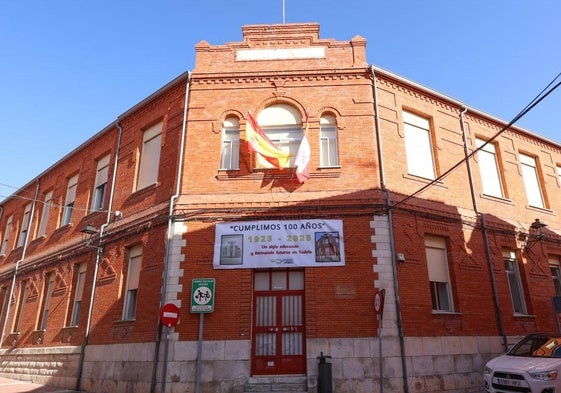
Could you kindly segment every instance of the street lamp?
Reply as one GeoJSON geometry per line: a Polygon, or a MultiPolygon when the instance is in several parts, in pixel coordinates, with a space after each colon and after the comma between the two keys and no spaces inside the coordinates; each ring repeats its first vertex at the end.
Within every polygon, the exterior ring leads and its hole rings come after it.
{"type": "Polygon", "coordinates": [[[92,224],[88,224],[87,226],[83,228],[80,232],[82,233],[82,240],[85,246],[97,248],[98,247],[92,246],[92,242],[95,235],[99,233],[99,230],[92,224]]]}
{"type": "Polygon", "coordinates": [[[540,231],[544,228],[548,226],[537,217],[530,226],[530,233],[526,235],[523,248],[525,252],[529,252],[532,247],[538,242],[542,241],[546,236],[540,231]]]}

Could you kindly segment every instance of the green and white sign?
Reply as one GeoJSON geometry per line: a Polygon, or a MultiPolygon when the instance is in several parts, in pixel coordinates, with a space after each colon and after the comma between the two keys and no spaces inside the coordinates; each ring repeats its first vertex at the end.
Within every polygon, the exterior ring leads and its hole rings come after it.
{"type": "Polygon", "coordinates": [[[214,308],[214,302],[215,280],[214,278],[198,278],[192,280],[191,303],[191,307],[190,309],[191,313],[212,313],[214,308]]]}

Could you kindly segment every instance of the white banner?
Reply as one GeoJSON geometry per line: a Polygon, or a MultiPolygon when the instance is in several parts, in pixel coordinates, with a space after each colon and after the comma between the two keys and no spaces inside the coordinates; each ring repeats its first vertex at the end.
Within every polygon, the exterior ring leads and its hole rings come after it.
{"type": "Polygon", "coordinates": [[[249,221],[224,223],[216,223],[213,266],[218,269],[293,267],[345,266],[342,220],[330,220],[312,219],[310,220],[249,221]]]}

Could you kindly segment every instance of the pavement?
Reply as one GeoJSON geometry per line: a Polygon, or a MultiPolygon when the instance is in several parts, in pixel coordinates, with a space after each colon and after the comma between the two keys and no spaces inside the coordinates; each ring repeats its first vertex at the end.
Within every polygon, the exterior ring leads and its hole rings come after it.
{"type": "Polygon", "coordinates": [[[78,393],[77,391],[71,390],[61,388],[48,385],[44,385],[28,382],[16,380],[0,377],[0,392],[3,393],[78,393]]]}

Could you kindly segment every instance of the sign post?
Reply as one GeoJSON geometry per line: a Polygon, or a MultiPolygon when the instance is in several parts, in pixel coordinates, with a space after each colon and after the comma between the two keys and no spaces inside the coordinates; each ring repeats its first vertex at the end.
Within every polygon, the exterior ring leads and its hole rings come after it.
{"type": "Polygon", "coordinates": [[[198,278],[192,280],[191,301],[190,309],[192,313],[199,313],[199,332],[197,352],[196,379],[195,393],[200,393],[201,368],[202,364],[202,349],[204,325],[204,313],[212,313],[214,309],[214,302],[215,278],[198,278]]]}
{"type": "Polygon", "coordinates": [[[171,303],[167,303],[161,308],[160,313],[160,319],[161,323],[165,326],[166,331],[165,335],[164,352],[164,360],[162,370],[162,384],[161,391],[165,392],[166,387],[167,369],[168,358],[169,348],[169,341],[171,328],[175,326],[179,322],[180,314],[180,310],[175,304],[171,303]]]}
{"type": "Polygon", "coordinates": [[[382,350],[382,325],[383,313],[385,297],[385,289],[381,289],[375,293],[374,300],[374,305],[378,320],[378,340],[379,350],[380,384],[380,393],[384,393],[383,386],[383,373],[382,350]]]}

